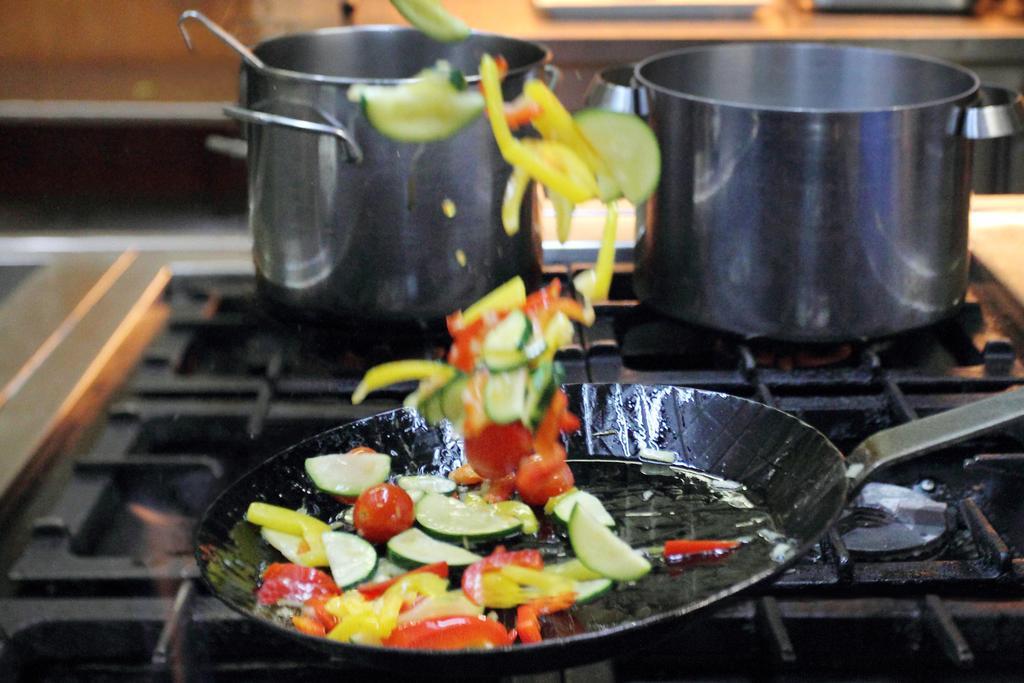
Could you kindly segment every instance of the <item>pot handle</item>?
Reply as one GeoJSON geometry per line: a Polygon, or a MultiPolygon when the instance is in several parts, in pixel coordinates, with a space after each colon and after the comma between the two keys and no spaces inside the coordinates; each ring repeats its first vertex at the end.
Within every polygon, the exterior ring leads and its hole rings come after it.
{"type": "Polygon", "coordinates": [[[247,47],[222,27],[197,10],[186,10],[180,16],[177,23],[179,30],[188,49],[192,50],[192,43],[185,24],[189,20],[198,21],[224,43],[238,54],[250,66],[260,71],[265,70],[265,64],[247,47]]]}
{"type": "Polygon", "coordinates": [[[279,115],[256,111],[236,106],[225,106],[222,111],[228,116],[237,120],[252,124],[276,126],[309,133],[334,136],[345,145],[350,162],[361,163],[364,157],[361,148],[349,132],[339,125],[327,125],[279,115]]]}
{"type": "Polygon", "coordinates": [[[846,474],[851,486],[851,493],[861,487],[874,472],[881,468],[916,457],[943,447],[955,444],[1024,419],[1024,390],[1019,389],[1002,393],[992,397],[876,433],[859,444],[846,458],[847,468],[846,474]]]}
{"type": "Polygon", "coordinates": [[[962,131],[963,136],[972,140],[986,140],[1014,135],[1024,130],[1024,96],[1012,89],[991,85],[982,85],[979,90],[978,102],[965,110],[962,131]]]}

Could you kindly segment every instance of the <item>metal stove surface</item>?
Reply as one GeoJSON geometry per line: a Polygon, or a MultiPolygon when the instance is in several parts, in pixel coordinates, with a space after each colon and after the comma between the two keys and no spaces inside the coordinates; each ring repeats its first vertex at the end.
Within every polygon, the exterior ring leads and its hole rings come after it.
{"type": "MultiPolygon", "coordinates": [[[[291,326],[270,317],[254,302],[252,277],[204,275],[173,277],[163,296],[171,312],[164,331],[147,347],[133,375],[80,446],[49,473],[18,522],[5,531],[0,609],[0,679],[18,681],[238,680],[317,680],[337,676],[379,679],[379,674],[327,659],[244,621],[205,592],[192,560],[192,527],[206,505],[227,483],[272,453],[318,431],[399,405],[409,387],[396,387],[357,407],[347,400],[364,369],[384,359],[439,356],[446,339],[432,330],[324,329],[291,326]]],[[[922,506],[895,510],[870,500],[778,582],[683,629],[673,639],[643,653],[621,653],[604,664],[542,676],[542,680],[888,680],[925,677],[931,680],[1012,680],[1024,668],[1024,430],[986,437],[888,471],[880,480],[912,489],[922,506]],[[862,540],[895,520],[906,533],[922,533],[922,542],[886,552],[862,540]]],[[[658,318],[634,303],[627,271],[616,276],[612,301],[598,309],[598,322],[559,354],[570,381],[675,383],[756,398],[801,416],[847,450],[874,431],[1024,384],[1023,346],[976,281],[972,299],[957,318],[928,329],[867,344],[818,348],[743,341],[658,318]]],[[[548,274],[568,280],[568,267],[548,274]]]]}

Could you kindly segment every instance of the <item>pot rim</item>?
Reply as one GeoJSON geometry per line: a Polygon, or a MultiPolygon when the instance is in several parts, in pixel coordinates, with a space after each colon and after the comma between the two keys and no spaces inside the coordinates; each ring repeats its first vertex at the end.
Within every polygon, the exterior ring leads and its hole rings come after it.
{"type": "MultiPolygon", "coordinates": [[[[261,74],[286,79],[326,85],[383,84],[389,85],[405,83],[415,80],[415,77],[401,78],[369,78],[345,76],[335,76],[290,70],[272,66],[265,63],[264,69],[257,69],[243,63],[243,67],[261,74]]],[[[328,27],[309,31],[282,34],[265,39],[251,49],[258,55],[262,48],[280,41],[339,34],[374,33],[421,33],[412,27],[383,24],[368,24],[356,26],[328,27]]],[[[503,34],[473,30],[470,35],[474,37],[496,38],[538,49],[543,54],[538,60],[510,69],[507,75],[516,75],[525,74],[537,66],[550,63],[552,59],[552,52],[545,44],[524,40],[503,34]]],[[[475,83],[479,81],[479,74],[465,74],[466,82],[475,83]]]]}
{"type": "Polygon", "coordinates": [[[858,115],[876,113],[888,113],[915,110],[961,102],[977,94],[981,84],[979,77],[971,70],[949,61],[929,56],[924,56],[891,49],[813,42],[778,43],[760,42],[745,42],[695,46],[661,52],[638,62],[634,68],[634,77],[639,84],[651,91],[709,105],[761,112],[774,112],[790,114],[841,115],[858,115]],[[926,101],[882,107],[842,108],[810,107],[797,107],[774,105],[757,105],[749,103],[717,99],[693,94],[656,84],[641,74],[644,68],[658,61],[692,53],[708,52],[751,47],[764,47],[794,50],[811,48],[887,55],[909,60],[933,64],[959,73],[971,79],[972,86],[961,92],[947,97],[926,101]]]}

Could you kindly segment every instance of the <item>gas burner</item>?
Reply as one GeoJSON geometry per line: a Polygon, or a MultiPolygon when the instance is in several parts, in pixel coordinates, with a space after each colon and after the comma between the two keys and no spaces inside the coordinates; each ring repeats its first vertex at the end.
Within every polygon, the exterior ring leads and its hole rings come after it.
{"type": "Polygon", "coordinates": [[[919,558],[932,554],[941,548],[951,528],[947,504],[935,501],[920,491],[887,483],[868,483],[839,521],[839,528],[844,544],[851,553],[863,558],[892,560],[896,559],[919,558]]]}
{"type": "Polygon", "coordinates": [[[771,368],[787,371],[795,369],[808,369],[835,366],[843,363],[854,356],[854,345],[849,343],[821,346],[817,345],[803,346],[780,343],[772,343],[767,345],[756,347],[752,349],[758,367],[771,368]]]}

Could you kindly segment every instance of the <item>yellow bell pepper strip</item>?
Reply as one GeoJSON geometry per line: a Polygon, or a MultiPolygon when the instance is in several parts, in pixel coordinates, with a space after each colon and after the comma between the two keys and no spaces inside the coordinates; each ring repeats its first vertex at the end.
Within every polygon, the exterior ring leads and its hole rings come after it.
{"type": "Polygon", "coordinates": [[[607,203],[606,208],[606,218],[595,269],[596,279],[593,294],[593,300],[606,300],[609,294],[612,277],[614,271],[615,253],[615,241],[618,219],[618,211],[615,203],[607,203]]]}
{"type": "MultiPolygon", "coordinates": [[[[596,197],[600,191],[596,178],[593,172],[583,159],[572,149],[560,141],[543,139],[544,140],[528,139],[521,143],[528,150],[534,153],[545,163],[563,173],[572,181],[585,189],[587,193],[587,198],[596,197]]],[[[545,185],[548,190],[557,192],[558,190],[545,185]]]]}
{"type": "Polygon", "coordinates": [[[549,191],[548,194],[549,199],[554,208],[556,217],[556,235],[560,243],[564,244],[568,239],[571,226],[574,205],[561,195],[553,191],[549,191]]]}
{"type": "Polygon", "coordinates": [[[502,204],[502,222],[506,233],[510,236],[517,234],[520,228],[520,212],[523,198],[530,181],[529,176],[525,170],[520,167],[515,167],[507,183],[502,204]]]}
{"type": "Polygon", "coordinates": [[[456,374],[456,369],[442,362],[425,360],[404,360],[385,363],[374,367],[367,371],[352,395],[352,404],[360,404],[369,393],[396,383],[437,377],[450,380],[456,374]]]}
{"type": "Polygon", "coordinates": [[[444,594],[448,588],[447,580],[432,573],[404,574],[379,597],[370,601],[358,591],[351,591],[327,601],[324,606],[327,612],[338,618],[338,624],[327,633],[326,637],[343,642],[355,642],[365,644],[378,644],[397,627],[400,613],[404,605],[410,604],[420,597],[431,598],[444,594]]]}
{"type": "Polygon", "coordinates": [[[514,137],[504,116],[504,103],[502,98],[498,68],[493,58],[485,54],[481,61],[480,69],[481,85],[484,94],[487,115],[497,144],[502,155],[511,165],[523,168],[531,177],[563,195],[575,203],[583,202],[595,194],[591,189],[581,185],[566,174],[546,161],[514,137]]]}
{"type": "Polygon", "coordinates": [[[490,292],[462,312],[460,321],[463,327],[470,325],[487,313],[493,311],[502,311],[520,307],[526,302],[526,291],[525,284],[520,276],[516,276],[490,292]]]}
{"type": "Polygon", "coordinates": [[[246,519],[251,523],[286,533],[301,536],[310,548],[299,554],[298,558],[305,567],[326,566],[328,563],[322,540],[323,534],[332,530],[327,524],[308,515],[282,507],[259,502],[252,502],[247,510],[246,519]]]}
{"type": "Polygon", "coordinates": [[[494,508],[499,514],[513,518],[519,521],[522,526],[522,532],[525,534],[535,534],[539,529],[539,523],[532,509],[523,502],[515,500],[508,500],[495,503],[494,508]]]}
{"type": "Polygon", "coordinates": [[[398,622],[399,626],[404,624],[441,616],[473,616],[483,614],[484,607],[476,604],[469,600],[461,590],[452,590],[441,595],[421,601],[399,615],[398,622]]]}
{"type": "Polygon", "coordinates": [[[557,140],[567,145],[594,171],[607,171],[606,165],[584,136],[570,114],[547,85],[539,80],[531,80],[524,85],[524,96],[539,105],[541,113],[534,117],[532,124],[547,139],[557,140]]]}
{"type": "Polygon", "coordinates": [[[575,333],[571,320],[563,311],[559,310],[553,314],[544,329],[543,335],[546,346],[539,359],[539,363],[553,360],[558,350],[573,341],[575,333]]]}
{"type": "Polygon", "coordinates": [[[549,596],[570,593],[574,590],[574,581],[566,577],[537,569],[513,565],[507,565],[498,570],[502,576],[515,582],[529,591],[534,592],[542,596],[549,596]]]}
{"type": "Polygon", "coordinates": [[[482,580],[483,595],[482,603],[485,607],[497,609],[512,608],[527,601],[530,597],[517,582],[497,572],[491,572],[483,575],[482,580]]]}

